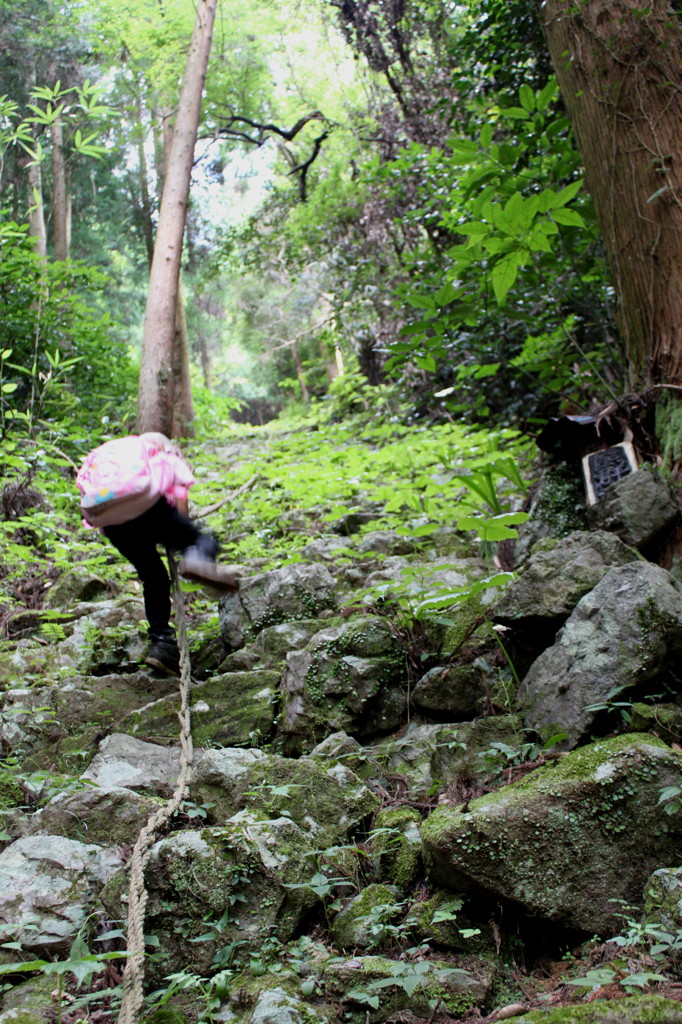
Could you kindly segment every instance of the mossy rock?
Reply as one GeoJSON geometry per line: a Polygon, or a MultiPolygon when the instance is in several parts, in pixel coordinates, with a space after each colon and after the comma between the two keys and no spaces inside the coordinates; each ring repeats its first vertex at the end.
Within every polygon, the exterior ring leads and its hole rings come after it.
{"type": "Polygon", "coordinates": [[[440,1010],[457,1018],[466,1016],[473,1008],[484,1006],[490,995],[494,974],[487,962],[476,958],[461,958],[455,961],[435,960],[416,962],[396,961],[378,956],[356,956],[347,961],[337,959],[325,965],[324,974],[325,991],[328,997],[335,997],[348,1005],[350,1015],[347,1019],[378,1024],[394,1013],[406,1010],[419,1017],[429,1017],[440,1000],[440,1010]],[[360,998],[354,999],[353,992],[379,995],[379,1007],[370,1009],[360,998]],[[356,1018],[353,1012],[361,1009],[356,1018]]]}
{"type": "Polygon", "coordinates": [[[345,950],[379,948],[394,934],[392,926],[401,913],[402,905],[397,887],[380,884],[372,884],[364,888],[339,911],[332,922],[331,935],[335,944],[345,950]]]}
{"type": "Polygon", "coordinates": [[[389,738],[374,746],[364,749],[371,758],[367,768],[374,767],[374,773],[363,770],[363,777],[388,787],[396,776],[407,779],[412,797],[421,798],[439,791],[446,792],[454,784],[465,791],[476,787],[489,773],[489,767],[481,755],[495,742],[504,742],[511,746],[519,746],[525,739],[521,719],[515,715],[503,715],[466,722],[446,724],[411,722],[403,736],[389,738]]]}
{"type": "Polygon", "coordinates": [[[330,846],[344,838],[377,808],[378,798],[346,767],[337,763],[330,767],[310,758],[290,759],[249,750],[235,751],[226,749],[208,751],[196,766],[191,786],[192,797],[199,803],[211,805],[213,818],[218,823],[225,821],[242,809],[262,819],[274,819],[285,816],[300,826],[318,847],[330,846]]]}
{"type": "Polygon", "coordinates": [[[535,544],[546,537],[563,538],[572,532],[589,528],[583,479],[579,467],[560,462],[545,467],[532,499],[529,511],[529,518],[518,529],[519,538],[515,546],[516,565],[524,564],[535,544]]]}
{"type": "Polygon", "coordinates": [[[604,935],[619,925],[613,900],[640,903],[646,879],[658,865],[677,862],[682,832],[680,815],[667,815],[658,800],[662,787],[682,784],[682,755],[649,735],[628,735],[602,741],[574,752],[493,793],[471,801],[466,811],[443,806],[435,810],[422,826],[423,853],[431,878],[440,886],[459,892],[474,888],[514,902],[530,913],[569,928],[604,935]]]}
{"type": "Polygon", "coordinates": [[[653,466],[644,465],[638,471],[629,474],[607,488],[603,497],[590,511],[591,521],[599,528],[615,532],[624,541],[641,551],[647,552],[672,526],[679,519],[680,507],[670,484],[653,466]]]}
{"type": "Polygon", "coordinates": [[[333,608],[335,604],[334,580],[325,566],[298,564],[256,575],[242,581],[239,591],[225,596],[220,600],[220,622],[221,634],[229,650],[235,650],[254,639],[261,630],[280,623],[315,618],[324,610],[333,608]]]}
{"type": "Polygon", "coordinates": [[[22,756],[37,755],[32,762],[36,767],[48,764],[70,769],[76,763],[83,764],[84,756],[94,753],[102,736],[117,730],[130,712],[177,690],[177,681],[167,678],[156,678],[147,672],[87,677],[76,675],[71,671],[68,681],[61,685],[9,691],[4,695],[3,709],[0,713],[0,735],[7,750],[22,749],[22,756]],[[37,756],[45,752],[43,761],[37,756]]]}
{"type": "Polygon", "coordinates": [[[489,956],[495,954],[495,941],[487,925],[478,927],[467,912],[464,898],[457,897],[446,891],[438,890],[428,899],[416,902],[409,907],[404,924],[416,943],[429,940],[437,947],[455,953],[470,955],[484,955],[489,956]]]}
{"type": "Polygon", "coordinates": [[[368,851],[377,864],[379,881],[397,886],[403,891],[414,882],[419,872],[421,857],[421,841],[420,834],[421,814],[414,808],[406,806],[396,808],[382,809],[376,814],[368,845],[368,851]]]}
{"type": "Polygon", "coordinates": [[[515,1024],[682,1024],[682,1003],[655,995],[634,995],[618,999],[610,1000],[597,999],[582,1005],[574,1005],[546,1010],[536,1010],[514,1018],[515,1024]]]}
{"type": "Polygon", "coordinates": [[[610,568],[638,560],[641,556],[611,533],[576,531],[559,540],[554,538],[536,544],[527,565],[518,578],[505,591],[493,608],[492,615],[495,621],[534,633],[532,639],[536,647],[548,646],[557,630],[583,596],[593,589],[610,568]]]}
{"type": "MultiPolygon", "coordinates": [[[[234,942],[241,943],[240,955],[257,954],[266,938],[274,937],[284,943],[290,940],[299,927],[303,915],[321,899],[306,883],[311,877],[311,837],[288,818],[263,821],[244,811],[219,827],[175,832],[154,845],[145,876],[148,898],[145,930],[159,937],[158,957],[149,967],[150,982],[159,983],[168,973],[187,968],[199,973],[210,973],[216,951],[234,942]]],[[[102,900],[115,918],[122,917],[120,901],[125,894],[125,886],[116,888],[121,871],[102,893],[102,900]]]]}
{"type": "Polygon", "coordinates": [[[325,619],[308,619],[291,622],[286,622],[267,627],[260,631],[252,643],[226,657],[219,668],[223,672],[240,671],[262,668],[278,669],[283,668],[289,653],[303,648],[314,634],[323,629],[342,624],[344,620],[340,618],[325,619]]]}
{"type": "Polygon", "coordinates": [[[116,594],[120,589],[114,582],[92,573],[80,566],[77,566],[71,570],[63,573],[45,594],[44,604],[46,608],[61,608],[68,609],[80,602],[95,602],[107,599],[116,594]]]}
{"type": "Polygon", "coordinates": [[[675,933],[682,929],[682,867],[673,867],[669,868],[661,868],[653,872],[646,885],[644,897],[645,922],[657,925],[665,931],[675,933]]]}
{"type": "Polygon", "coordinates": [[[0,1013],[0,1024],[46,1024],[50,1019],[46,1011],[44,1012],[21,1009],[9,1009],[0,1013]]]}
{"type": "MultiPolygon", "coordinates": [[[[280,673],[269,670],[256,670],[249,672],[232,672],[214,676],[192,688],[191,697],[192,732],[194,744],[199,748],[214,745],[229,746],[256,746],[268,739],[273,728],[280,673]]],[[[175,693],[133,712],[121,725],[122,730],[137,735],[171,738],[178,736],[179,693],[175,693]]]]}
{"type": "Polygon", "coordinates": [[[639,732],[650,731],[670,744],[682,742],[682,707],[676,704],[671,704],[634,702],[630,712],[630,721],[627,726],[628,731],[639,732]]]}
{"type": "Polygon", "coordinates": [[[400,724],[407,710],[407,675],[404,650],[385,619],[373,616],[366,616],[322,631],[314,635],[304,650],[290,653],[282,682],[282,713],[278,722],[278,737],[285,754],[295,755],[311,748],[327,735],[341,730],[361,737],[388,731],[400,724]]]}
{"type": "Polygon", "coordinates": [[[556,642],[533,663],[520,688],[519,700],[524,712],[526,726],[546,740],[560,731],[566,734],[565,745],[572,748],[594,732],[601,712],[615,693],[637,686],[641,692],[652,692],[668,680],[674,682],[675,666],[682,652],[682,594],[663,568],[641,560],[610,569],[593,590],[582,598],[557,636],[556,642]]]}
{"type": "Polygon", "coordinates": [[[30,1015],[31,1023],[34,1019],[43,1024],[53,1019],[54,1004],[51,996],[55,987],[55,979],[53,975],[41,975],[17,985],[4,994],[1,1003],[4,1012],[0,1017],[1,1022],[6,1012],[11,1011],[15,1014],[11,1019],[22,1023],[26,1014],[30,1015]]]}
{"type": "Polygon", "coordinates": [[[85,787],[76,792],[65,792],[57,796],[41,810],[29,818],[24,834],[33,835],[41,833],[64,836],[78,841],[113,847],[125,844],[134,845],[140,832],[153,812],[158,809],[160,802],[126,788],[113,788],[85,787]]]}
{"type": "Polygon", "coordinates": [[[169,1006],[164,1006],[147,1015],[142,1018],[142,1024],[188,1024],[189,1018],[182,1010],[169,1006]]]}

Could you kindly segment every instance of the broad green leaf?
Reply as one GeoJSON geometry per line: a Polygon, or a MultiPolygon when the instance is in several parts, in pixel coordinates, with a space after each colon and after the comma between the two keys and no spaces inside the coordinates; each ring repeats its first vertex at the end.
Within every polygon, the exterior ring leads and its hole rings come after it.
{"type": "Polygon", "coordinates": [[[583,184],[582,178],[581,179],[563,188],[556,196],[556,206],[564,206],[569,202],[581,191],[583,184]]]}
{"type": "Polygon", "coordinates": [[[492,269],[491,274],[492,285],[496,299],[499,305],[503,304],[510,289],[514,284],[517,279],[521,258],[519,253],[513,253],[498,260],[492,269]]]}
{"type": "Polygon", "coordinates": [[[558,94],[558,84],[555,78],[551,78],[543,88],[537,95],[537,109],[540,111],[545,111],[558,94]]]}
{"type": "Polygon", "coordinates": [[[524,83],[519,90],[519,100],[524,110],[530,113],[536,109],[536,99],[535,94],[531,87],[524,83]]]}
{"type": "Polygon", "coordinates": [[[570,226],[584,227],[585,222],[582,216],[576,211],[572,209],[561,208],[554,211],[552,215],[555,221],[559,224],[570,226]]]}

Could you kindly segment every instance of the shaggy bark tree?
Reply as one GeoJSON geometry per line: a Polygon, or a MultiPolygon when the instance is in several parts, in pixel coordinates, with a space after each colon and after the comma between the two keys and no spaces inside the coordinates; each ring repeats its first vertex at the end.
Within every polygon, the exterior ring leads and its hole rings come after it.
{"type": "Polygon", "coordinates": [[[682,384],[682,116],[682,28],[672,2],[665,0],[582,0],[542,0],[539,13],[563,97],[581,151],[587,187],[592,195],[607,251],[617,302],[616,314],[633,387],[682,384]]]}
{"type": "Polygon", "coordinates": [[[176,322],[181,254],[195,144],[198,130],[202,94],[211,45],[217,0],[198,0],[193,34],[173,131],[170,158],[167,163],[151,271],[144,326],[138,397],[138,431],[160,431],[172,437],[174,424],[176,345],[176,322]]]}

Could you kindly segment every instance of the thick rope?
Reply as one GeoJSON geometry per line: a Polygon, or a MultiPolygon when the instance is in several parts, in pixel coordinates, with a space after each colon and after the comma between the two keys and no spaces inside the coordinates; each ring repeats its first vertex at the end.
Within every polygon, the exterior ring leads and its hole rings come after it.
{"type": "Polygon", "coordinates": [[[159,831],[170,819],[187,796],[193,757],[189,707],[190,673],[189,645],[182,593],[178,582],[177,569],[173,556],[168,552],[173,588],[174,611],[180,657],[180,693],[181,705],[178,715],[180,722],[180,769],[174,793],[168,802],[152,814],[140,834],[134,847],[129,866],[130,872],[127,925],[127,959],[122,982],[122,1002],[117,1020],[119,1024],[137,1024],[139,1012],[143,1002],[144,962],[145,953],[144,934],[144,921],[148,894],[145,887],[144,872],[150,856],[150,851],[159,831]]]}

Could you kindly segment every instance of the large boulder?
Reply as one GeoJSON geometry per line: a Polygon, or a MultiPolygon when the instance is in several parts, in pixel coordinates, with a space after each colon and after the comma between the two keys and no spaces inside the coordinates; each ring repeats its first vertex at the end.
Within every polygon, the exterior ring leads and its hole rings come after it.
{"type": "Polygon", "coordinates": [[[645,551],[670,529],[679,517],[680,509],[671,487],[653,467],[646,465],[636,472],[629,474],[609,487],[602,498],[590,511],[592,523],[599,528],[617,533],[624,541],[640,550],[645,551]]]}
{"type": "Polygon", "coordinates": [[[662,676],[674,665],[682,650],[682,594],[664,569],[646,562],[634,562],[621,567],[610,569],[595,588],[581,600],[556,638],[556,642],[533,663],[520,688],[519,697],[527,727],[537,732],[545,739],[560,732],[566,733],[566,746],[574,746],[590,733],[598,713],[615,693],[643,684],[662,676]]]}
{"type": "Polygon", "coordinates": [[[111,847],[128,844],[133,845],[149,817],[159,806],[158,802],[133,790],[118,786],[104,788],[88,786],[75,792],[64,792],[57,795],[43,808],[28,818],[24,834],[31,835],[48,834],[111,847]]]}
{"type": "Polygon", "coordinates": [[[657,801],[662,787],[682,784],[682,755],[652,737],[631,734],[592,744],[532,773],[520,781],[472,801],[465,811],[443,806],[433,811],[422,827],[423,853],[432,878],[445,888],[458,892],[473,888],[520,904],[529,915],[543,917],[564,927],[605,935],[618,926],[616,899],[633,904],[640,902],[647,877],[656,867],[677,862],[682,831],[682,819],[667,815],[657,801]]]}
{"type": "MultiPolygon", "coordinates": [[[[214,675],[205,682],[193,685],[190,704],[193,740],[197,746],[220,745],[255,745],[268,739],[273,728],[281,674],[275,671],[258,669],[251,671],[230,672],[214,675]]],[[[179,728],[177,715],[178,695],[174,693],[134,711],[121,722],[121,728],[134,735],[172,739],[177,737],[179,728]]]]}
{"type": "Polygon", "coordinates": [[[386,619],[368,616],[317,632],[303,651],[289,653],[282,681],[283,711],[277,728],[286,752],[294,754],[311,747],[328,734],[341,730],[363,736],[384,732],[398,725],[407,710],[407,679],[404,652],[386,619]]]}
{"type": "MultiPolygon", "coordinates": [[[[56,685],[11,689],[4,694],[0,714],[0,739],[7,750],[21,749],[24,754],[49,750],[58,751],[60,757],[94,752],[98,738],[104,733],[116,730],[131,711],[170,692],[177,693],[177,680],[168,677],[156,678],[147,672],[85,677],[67,672],[67,677],[56,685]]],[[[59,673],[55,672],[53,677],[59,680],[59,673]]]]}
{"type": "Polygon", "coordinates": [[[287,655],[292,651],[303,649],[312,636],[323,628],[339,624],[343,620],[325,621],[317,619],[309,619],[282,623],[261,630],[252,643],[230,654],[220,665],[221,672],[248,671],[255,668],[279,669],[284,667],[287,655]]]}
{"type": "MultiPolygon", "coordinates": [[[[258,950],[264,941],[274,936],[284,943],[293,936],[305,911],[321,899],[308,884],[313,875],[310,836],[288,817],[262,820],[244,811],[216,827],[176,832],[154,844],[144,875],[148,895],[145,931],[157,935],[160,943],[148,974],[153,983],[176,971],[189,969],[201,974],[211,970],[215,954],[233,942],[242,945],[245,952],[258,950]]],[[[128,879],[126,871],[118,873],[100,895],[105,906],[116,919],[122,916],[128,879]]]]}
{"type": "Polygon", "coordinates": [[[120,592],[120,587],[113,580],[106,580],[102,577],[93,573],[81,565],[77,565],[63,573],[46,592],[44,599],[44,606],[50,608],[63,608],[68,609],[81,602],[95,602],[104,600],[120,592]]]}
{"type": "Polygon", "coordinates": [[[101,741],[99,752],[92,760],[88,768],[81,776],[81,780],[103,788],[122,787],[147,793],[168,797],[173,793],[179,773],[180,763],[180,748],[163,746],[145,742],[126,734],[112,734],[101,741]]]}
{"type": "Polygon", "coordinates": [[[0,935],[4,941],[20,941],[24,949],[52,954],[65,953],[84,924],[93,907],[96,893],[123,863],[119,851],[92,844],[86,844],[60,836],[41,835],[18,839],[0,854],[0,935]]]}
{"type": "Polygon", "coordinates": [[[542,542],[536,545],[526,567],[517,580],[508,587],[494,607],[493,617],[497,622],[525,630],[543,628],[550,634],[563,623],[583,596],[593,589],[610,568],[638,560],[639,555],[610,533],[576,531],[561,539],[542,542]]]}
{"type": "Polygon", "coordinates": [[[495,970],[490,961],[476,958],[468,958],[460,967],[451,961],[437,960],[410,961],[392,960],[382,956],[354,956],[347,959],[332,957],[324,966],[324,982],[326,995],[343,1001],[353,1007],[361,1006],[366,1024],[384,1024],[389,1007],[392,1017],[402,1011],[405,1019],[427,1018],[433,1014],[435,1008],[457,1020],[468,1016],[473,1007],[482,1007],[490,997],[495,970]],[[369,1004],[362,997],[368,994],[378,997],[377,1003],[369,1004]]]}
{"type": "Polygon", "coordinates": [[[479,660],[469,664],[436,666],[423,675],[415,685],[412,695],[414,705],[418,708],[447,715],[454,720],[469,720],[482,713],[489,693],[489,673],[483,663],[479,660]]]}
{"type": "Polygon", "coordinates": [[[233,650],[239,648],[249,639],[266,627],[282,622],[314,617],[324,610],[332,608],[335,602],[333,579],[326,566],[296,564],[280,569],[256,575],[243,581],[238,592],[228,594],[220,600],[220,622],[221,634],[228,648],[233,650]]]}
{"type": "Polygon", "coordinates": [[[523,741],[523,730],[519,715],[506,715],[479,719],[473,722],[441,723],[421,723],[413,720],[402,734],[388,738],[375,745],[364,748],[368,763],[362,770],[362,775],[389,790],[399,781],[413,799],[424,799],[439,791],[447,791],[453,785],[462,803],[470,794],[472,788],[489,774],[490,769],[484,755],[493,749],[492,744],[499,743],[519,746],[523,741]]]}
{"type": "Polygon", "coordinates": [[[311,758],[292,759],[263,754],[259,751],[222,749],[207,751],[196,765],[191,784],[191,793],[194,801],[211,806],[212,818],[218,823],[245,809],[261,818],[277,819],[286,816],[297,824],[319,849],[345,840],[351,830],[356,829],[376,808],[379,801],[350,769],[339,763],[327,766],[311,758]]]}

